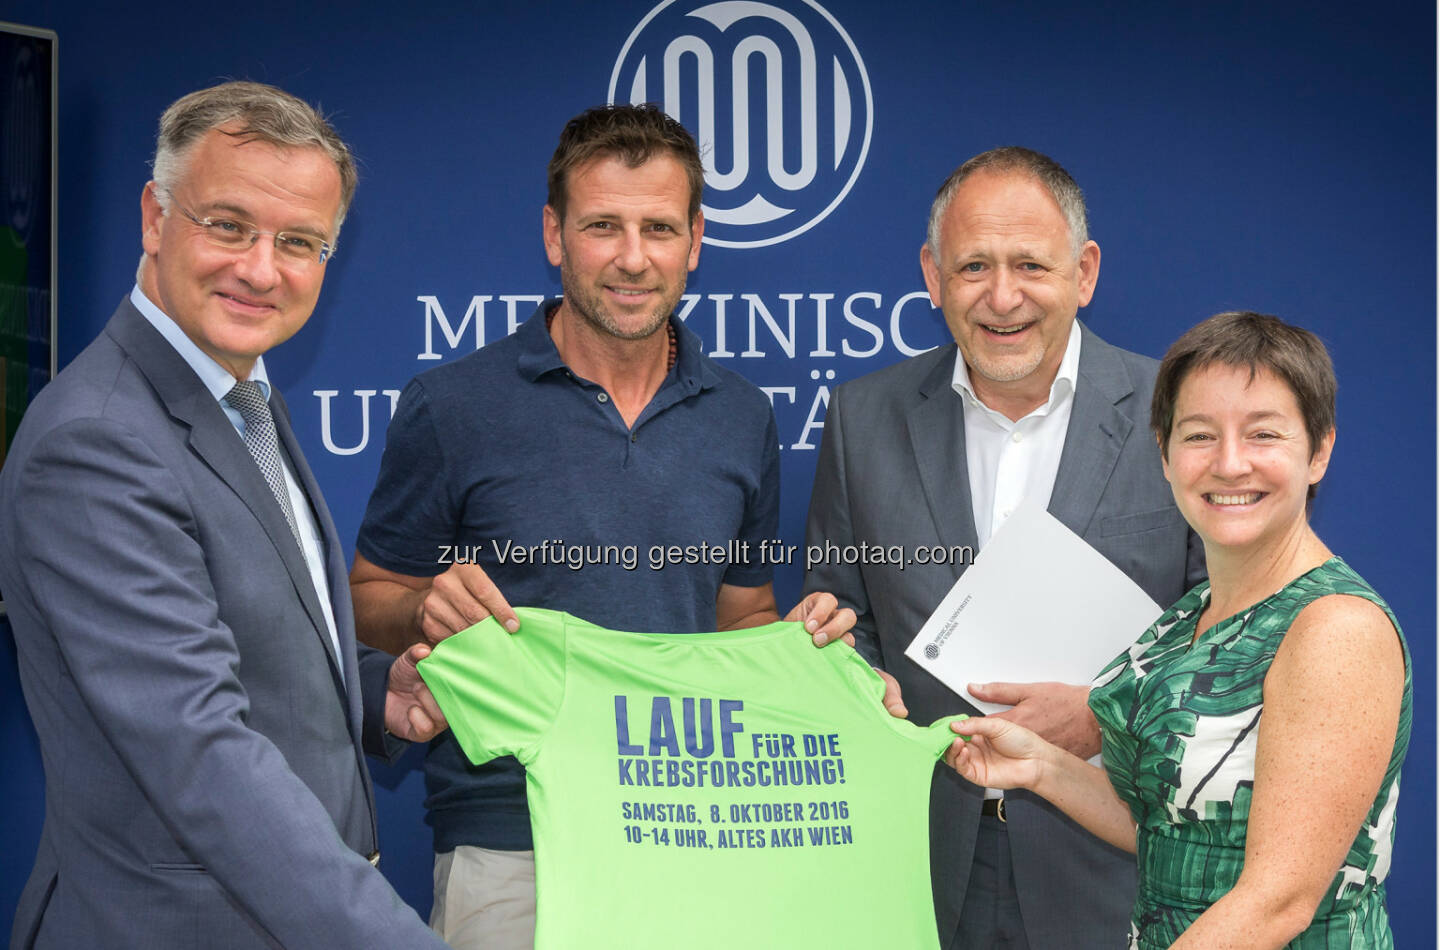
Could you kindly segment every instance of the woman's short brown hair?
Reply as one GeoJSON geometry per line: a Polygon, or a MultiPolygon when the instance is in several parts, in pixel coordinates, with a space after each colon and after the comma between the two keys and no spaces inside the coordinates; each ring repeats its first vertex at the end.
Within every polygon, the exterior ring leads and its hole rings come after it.
{"type": "Polygon", "coordinates": [[[1151,403],[1151,428],[1158,440],[1162,454],[1168,461],[1168,441],[1174,422],[1175,407],[1182,382],[1194,372],[1216,364],[1249,368],[1252,380],[1259,369],[1267,369],[1283,381],[1295,395],[1308,437],[1312,457],[1327,433],[1334,427],[1337,384],[1331,360],[1323,343],[1313,333],[1272,316],[1246,311],[1234,311],[1217,314],[1191,328],[1169,348],[1160,365],[1151,403]]]}

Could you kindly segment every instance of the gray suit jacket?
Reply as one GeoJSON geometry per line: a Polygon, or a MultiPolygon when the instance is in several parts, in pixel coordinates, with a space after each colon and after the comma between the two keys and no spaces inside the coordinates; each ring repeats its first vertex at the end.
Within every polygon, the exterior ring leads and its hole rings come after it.
{"type": "MultiPolygon", "coordinates": [[[[808,520],[807,544],[977,547],[967,469],[962,401],[950,386],[957,348],[952,344],[840,386],[830,399],[808,520]]],[[[1175,508],[1147,422],[1157,362],[1110,346],[1082,326],[1083,340],[1074,402],[1049,511],[1127,573],[1160,604],[1168,605],[1204,576],[1203,549],[1175,508]]],[[[1123,945],[1135,892],[1134,857],[1097,841],[1037,796],[1020,791],[1007,793],[1008,832],[1021,908],[1032,949],[1108,948],[1123,945]]],[[[828,590],[857,612],[857,648],[896,677],[913,720],[925,723],[952,713],[977,711],[904,655],[905,648],[967,565],[820,564],[806,575],[806,591],[828,590]]],[[[950,946],[963,908],[983,793],[941,763],[931,789],[932,886],[942,946],[950,946]]]]}
{"type": "Polygon", "coordinates": [[[357,661],[343,550],[277,393],[273,398],[276,427],[322,530],[341,650],[338,662],[302,555],[262,476],[227,418],[188,365],[126,300],[101,334],[31,405],[0,475],[0,584],[11,616],[24,695],[38,734],[46,778],[46,815],[34,869],[20,900],[11,936],[14,948],[345,948],[443,947],[364,857],[376,849],[374,806],[361,744],[384,752],[383,705],[389,657],[366,650],[357,661]]]}

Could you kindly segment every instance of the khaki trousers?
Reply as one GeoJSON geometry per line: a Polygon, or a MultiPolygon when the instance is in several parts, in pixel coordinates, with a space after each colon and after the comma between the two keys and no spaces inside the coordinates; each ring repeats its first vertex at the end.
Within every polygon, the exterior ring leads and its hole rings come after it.
{"type": "Polygon", "coordinates": [[[533,950],[536,908],[534,851],[502,851],[461,845],[452,852],[436,855],[434,870],[434,903],[429,924],[455,950],[533,950]]]}

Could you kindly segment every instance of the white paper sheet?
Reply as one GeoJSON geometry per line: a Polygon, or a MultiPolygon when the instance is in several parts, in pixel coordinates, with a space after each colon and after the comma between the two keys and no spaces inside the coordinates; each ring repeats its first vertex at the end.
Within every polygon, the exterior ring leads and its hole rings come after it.
{"type": "Polygon", "coordinates": [[[969,683],[1055,681],[1086,685],[1163,612],[1128,576],[1039,506],[1022,506],[1005,522],[958,580],[906,650],[906,655],[984,712],[996,712],[1008,707],[978,701],[966,690],[969,683]]]}

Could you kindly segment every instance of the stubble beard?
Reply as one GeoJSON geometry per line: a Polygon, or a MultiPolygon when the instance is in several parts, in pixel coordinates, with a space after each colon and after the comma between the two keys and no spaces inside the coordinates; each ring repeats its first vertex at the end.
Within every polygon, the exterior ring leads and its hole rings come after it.
{"type": "MultiPolygon", "coordinates": [[[[992,382],[1009,383],[1024,379],[1034,373],[1043,362],[1046,354],[1043,336],[1036,339],[1032,348],[1023,352],[999,355],[987,352],[984,344],[989,342],[986,338],[987,331],[981,326],[999,324],[1000,320],[978,321],[966,320],[972,328],[972,338],[981,344],[974,347],[972,352],[964,352],[966,362],[971,371],[992,382]]],[[[1035,330],[1039,330],[1044,318],[1037,318],[1035,330]]]]}
{"type": "Polygon", "coordinates": [[[1043,347],[1037,347],[1034,351],[996,359],[972,353],[967,359],[967,363],[972,371],[992,382],[1003,383],[1013,382],[1026,378],[1035,372],[1044,360],[1045,352],[1043,347]]]}
{"type": "Polygon", "coordinates": [[[568,305],[588,326],[600,333],[619,340],[636,341],[650,338],[665,325],[684,291],[685,277],[681,276],[678,286],[672,292],[664,295],[657,305],[640,326],[630,329],[623,327],[605,305],[601,296],[602,290],[585,287],[572,270],[567,259],[562,259],[561,266],[562,291],[568,305]]]}

